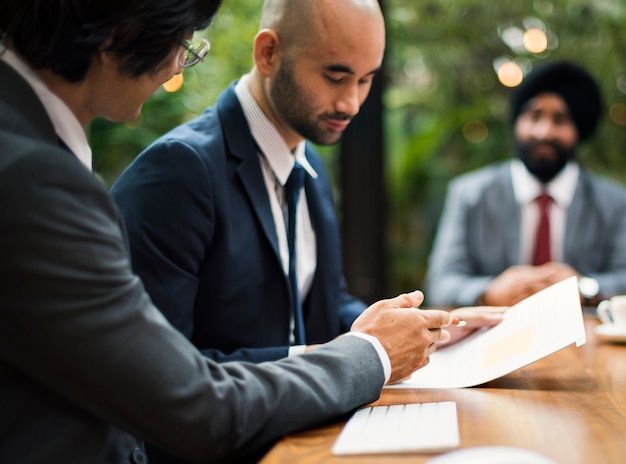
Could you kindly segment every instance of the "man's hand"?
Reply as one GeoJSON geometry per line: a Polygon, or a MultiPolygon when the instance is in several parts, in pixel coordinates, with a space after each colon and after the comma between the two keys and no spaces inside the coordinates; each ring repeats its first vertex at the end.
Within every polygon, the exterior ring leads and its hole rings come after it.
{"type": "Polygon", "coordinates": [[[442,337],[442,327],[449,325],[452,319],[448,312],[439,310],[418,310],[424,298],[421,292],[417,291],[409,294],[403,294],[395,298],[378,301],[365,310],[353,324],[350,330],[371,335],[378,339],[386,351],[391,361],[392,372],[389,383],[395,383],[409,376],[416,370],[426,365],[429,361],[429,357],[435,349],[437,341],[442,337]]]}
{"type": "Polygon", "coordinates": [[[562,263],[550,262],[540,266],[521,265],[517,266],[513,266],[507,269],[495,278],[481,299],[481,304],[492,306],[511,306],[533,294],[567,278],[573,275],[579,275],[576,271],[568,265],[562,263]]]}
{"type": "Polygon", "coordinates": [[[473,306],[475,307],[462,307],[449,311],[452,316],[461,320],[465,321],[465,325],[461,327],[457,327],[453,325],[446,327],[451,336],[446,340],[442,338],[437,344],[438,348],[450,345],[462,339],[479,329],[486,327],[493,327],[502,321],[504,313],[510,308],[508,307],[473,306]]]}

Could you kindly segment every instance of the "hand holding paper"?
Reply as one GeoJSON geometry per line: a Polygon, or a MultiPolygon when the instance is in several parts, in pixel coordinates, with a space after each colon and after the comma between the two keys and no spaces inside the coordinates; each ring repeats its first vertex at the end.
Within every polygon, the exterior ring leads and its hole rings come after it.
{"type": "Polygon", "coordinates": [[[386,388],[459,388],[479,385],[507,374],[549,355],[573,343],[579,346],[585,343],[584,324],[576,277],[570,277],[527,298],[509,309],[500,323],[494,327],[482,330],[451,346],[440,349],[431,355],[429,365],[413,373],[411,377],[401,383],[387,386],[386,388]]]}

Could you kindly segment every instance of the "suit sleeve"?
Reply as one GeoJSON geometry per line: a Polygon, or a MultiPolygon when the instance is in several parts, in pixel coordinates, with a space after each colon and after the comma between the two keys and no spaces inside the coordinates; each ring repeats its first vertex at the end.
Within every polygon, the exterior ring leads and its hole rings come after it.
{"type": "Polygon", "coordinates": [[[0,178],[0,196],[3,200],[3,213],[0,217],[0,351],[3,361],[46,390],[52,391],[86,411],[120,427],[169,452],[191,460],[211,461],[226,457],[236,460],[259,452],[285,433],[322,424],[378,397],[384,381],[383,369],[372,345],[356,337],[342,337],[310,353],[278,362],[257,364],[233,363],[218,364],[205,358],[177,331],[173,329],[151,302],[140,281],[131,271],[118,213],[104,187],[75,160],[61,162],[49,150],[41,155],[25,156],[0,178]]]}
{"type": "Polygon", "coordinates": [[[620,294],[626,294],[626,225],[626,191],[622,186],[598,177],[589,177],[585,176],[579,185],[590,186],[586,189],[579,188],[572,203],[568,217],[565,254],[567,260],[580,274],[596,278],[600,287],[599,297],[606,298],[620,294]]]}

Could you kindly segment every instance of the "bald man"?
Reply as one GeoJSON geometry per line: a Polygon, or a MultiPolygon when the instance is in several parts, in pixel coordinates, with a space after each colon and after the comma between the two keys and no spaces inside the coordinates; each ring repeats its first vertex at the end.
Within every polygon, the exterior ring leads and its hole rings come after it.
{"type": "MultiPolygon", "coordinates": [[[[98,116],[125,122],[137,117],[146,98],[166,80],[199,62],[209,49],[187,41],[193,31],[208,27],[220,3],[215,0],[142,0],[77,2],[73,0],[46,0],[46,9],[39,8],[41,0],[3,0],[0,4],[0,288],[0,384],[2,389],[0,463],[64,463],[135,464],[148,462],[141,440],[193,462],[255,462],[281,436],[328,422],[378,398],[383,384],[400,380],[426,364],[437,343],[450,341],[452,334],[440,327],[450,324],[450,314],[435,310],[416,311],[424,297],[419,291],[375,303],[355,320],[349,333],[303,355],[259,364],[230,362],[221,364],[206,358],[161,316],[148,297],[140,280],[131,272],[125,232],[118,211],[105,189],[91,171],[91,153],[83,127],[98,116]]],[[[222,159],[212,164],[204,160],[209,193],[216,196],[215,206],[206,201],[207,214],[224,207],[217,200],[230,193],[219,185],[226,172],[216,172],[222,159]]],[[[189,171],[197,168],[191,153],[174,153],[189,171]]],[[[215,224],[215,237],[231,225],[215,224]]],[[[150,448],[150,464],[160,462],[150,448]]],[[[218,124],[207,117],[206,124],[218,124]]]]}
{"type": "MultiPolygon", "coordinates": [[[[381,66],[385,45],[385,26],[377,0],[319,0],[303,2],[266,0],[259,30],[254,41],[254,65],[251,71],[224,91],[215,106],[208,108],[200,117],[173,130],[148,147],[125,171],[111,189],[128,227],[134,269],[141,277],[155,304],[175,326],[207,356],[220,362],[235,360],[261,362],[295,355],[346,332],[366,305],[347,292],[342,269],[340,236],[328,175],[319,156],[306,140],[323,145],[336,143],[367,97],[373,80],[381,66]],[[305,178],[297,208],[296,233],[297,279],[303,326],[303,338],[296,337],[295,307],[289,280],[289,250],[286,227],[284,186],[296,162],[304,168],[305,178]]],[[[496,324],[491,314],[477,323],[496,324]]]]}
{"type": "MultiPolygon", "coordinates": [[[[270,361],[301,353],[307,345],[325,342],[347,331],[366,305],[347,293],[342,272],[340,235],[333,204],[330,181],[319,156],[305,140],[325,145],[335,143],[361,106],[382,63],[385,41],[383,18],[377,0],[321,0],[301,2],[269,0],[264,5],[260,29],[254,41],[252,70],[226,89],[215,104],[196,119],[178,127],[154,142],[130,165],[111,189],[128,229],[134,271],[139,274],[156,306],[204,355],[218,361],[270,361]],[[284,185],[296,161],[305,168],[306,179],[299,203],[296,235],[300,293],[306,341],[295,344],[293,311],[288,274],[289,255],[284,214],[284,185]]],[[[172,463],[178,461],[148,447],[150,463],[172,463]]]]}
{"type": "Polygon", "coordinates": [[[348,330],[365,305],[347,292],[342,271],[340,237],[329,179],[320,157],[306,140],[324,145],[336,143],[367,97],[372,81],[381,66],[385,45],[385,27],[377,0],[319,0],[303,2],[268,0],[264,4],[259,31],[254,40],[252,70],[224,90],[216,103],[195,120],[179,126],[153,143],[126,169],[111,190],[123,214],[130,238],[134,270],[140,275],[157,308],[207,356],[219,361],[242,360],[259,362],[278,359],[304,351],[306,345],[325,342],[348,330]],[[297,208],[296,249],[299,290],[304,326],[304,341],[296,341],[292,299],[288,277],[289,251],[287,240],[284,186],[296,161],[305,169],[305,181],[297,208]]]}

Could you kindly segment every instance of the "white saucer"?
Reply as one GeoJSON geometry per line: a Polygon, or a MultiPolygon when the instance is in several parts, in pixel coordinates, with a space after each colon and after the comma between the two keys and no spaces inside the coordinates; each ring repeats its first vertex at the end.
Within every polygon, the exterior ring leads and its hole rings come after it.
{"type": "Polygon", "coordinates": [[[595,332],[597,336],[603,340],[608,341],[622,343],[626,343],[626,330],[623,329],[612,324],[603,324],[595,326],[595,332]]]}

